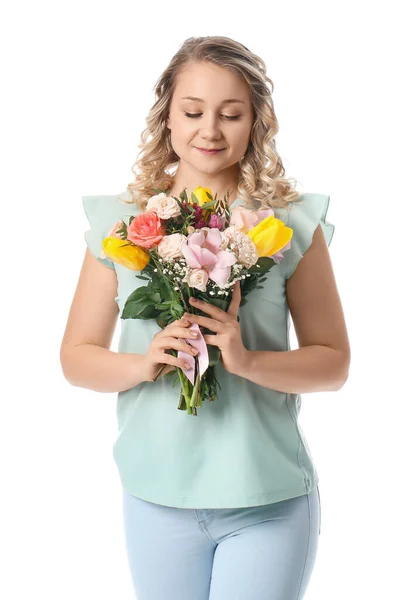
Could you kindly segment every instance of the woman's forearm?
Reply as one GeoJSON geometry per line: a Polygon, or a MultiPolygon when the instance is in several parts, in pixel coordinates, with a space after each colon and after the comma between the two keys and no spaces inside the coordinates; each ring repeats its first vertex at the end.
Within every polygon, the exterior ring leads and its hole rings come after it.
{"type": "Polygon", "coordinates": [[[114,352],[100,346],[91,344],[82,344],[77,346],[62,348],[60,357],[62,369],[65,377],[72,385],[89,389],[100,392],[120,392],[131,388],[144,381],[149,381],[146,368],[145,355],[114,352]]]}
{"type": "Polygon", "coordinates": [[[327,346],[314,345],[287,351],[247,351],[246,360],[242,361],[241,367],[236,374],[260,385],[280,392],[298,394],[311,392],[336,391],[342,387],[347,379],[348,373],[348,365],[342,353],[327,346]]]}

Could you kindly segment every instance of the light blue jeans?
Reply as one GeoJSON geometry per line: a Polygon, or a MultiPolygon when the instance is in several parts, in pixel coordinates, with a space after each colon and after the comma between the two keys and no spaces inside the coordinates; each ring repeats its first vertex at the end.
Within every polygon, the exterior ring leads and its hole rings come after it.
{"type": "Polygon", "coordinates": [[[299,600],[303,598],[311,576],[316,557],[320,531],[321,516],[320,495],[318,486],[308,494],[265,505],[232,509],[184,509],[155,504],[138,498],[123,491],[123,509],[124,531],[129,567],[137,600],[299,600]]]}

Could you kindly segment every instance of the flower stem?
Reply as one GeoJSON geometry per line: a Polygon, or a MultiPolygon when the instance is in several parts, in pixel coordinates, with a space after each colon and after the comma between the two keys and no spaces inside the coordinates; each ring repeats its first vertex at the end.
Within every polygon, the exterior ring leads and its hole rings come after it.
{"type": "Polygon", "coordinates": [[[166,365],[166,363],[163,363],[159,370],[157,372],[155,376],[152,381],[154,382],[158,379],[166,365]]]}
{"type": "MultiPolygon", "coordinates": [[[[186,403],[186,404],[188,415],[189,413],[189,407],[191,398],[190,397],[188,387],[188,380],[186,376],[183,372],[181,368],[178,367],[178,373],[181,384],[181,396],[182,394],[186,403]]],[[[183,405],[183,401],[181,397],[180,400],[178,408],[183,405]]]]}

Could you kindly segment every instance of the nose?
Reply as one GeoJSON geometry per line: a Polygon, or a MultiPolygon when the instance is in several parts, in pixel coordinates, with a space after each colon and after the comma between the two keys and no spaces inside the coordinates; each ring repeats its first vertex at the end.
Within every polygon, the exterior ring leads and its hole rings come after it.
{"type": "Polygon", "coordinates": [[[209,117],[207,115],[201,124],[200,129],[200,135],[202,139],[211,140],[216,140],[221,139],[222,136],[219,124],[220,124],[219,120],[214,117],[215,116],[209,117]]]}

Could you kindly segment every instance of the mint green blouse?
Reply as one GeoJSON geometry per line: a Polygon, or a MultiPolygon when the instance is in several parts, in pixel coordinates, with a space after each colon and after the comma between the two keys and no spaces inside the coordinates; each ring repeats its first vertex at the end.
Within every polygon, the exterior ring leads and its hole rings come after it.
{"type": "MultiPolygon", "coordinates": [[[[263,505],[306,494],[316,487],[319,479],[308,444],[299,424],[301,398],[299,394],[276,391],[254,383],[243,377],[229,374],[219,362],[215,370],[220,385],[215,402],[203,402],[196,417],[177,409],[179,398],[179,386],[172,387],[172,377],[161,377],[155,382],[143,382],[118,394],[116,409],[118,434],[113,445],[113,455],[122,485],[127,492],[146,501],[177,508],[233,508],[263,505]]],[[[275,208],[275,216],[293,229],[291,248],[285,252],[282,261],[271,268],[262,289],[253,290],[247,297],[248,302],[239,309],[241,332],[244,345],[249,350],[290,351],[289,331],[290,317],[286,296],[286,281],[292,274],[311,242],[316,226],[321,225],[328,246],[331,242],[335,227],[325,220],[331,196],[305,192],[297,202],[286,209],[275,208]]],[[[147,283],[136,277],[137,273],[101,256],[101,243],[117,220],[122,219],[128,224],[128,216],[140,214],[138,205],[124,203],[128,192],[117,195],[83,196],[83,206],[91,227],[85,234],[86,243],[95,257],[106,266],[115,270],[118,283],[116,300],[121,315],[126,300],[136,287],[147,283]]],[[[154,335],[160,329],[155,320],[121,319],[121,329],[118,352],[145,354],[154,335]]],[[[229,209],[244,203],[239,197],[229,209]]]]}

